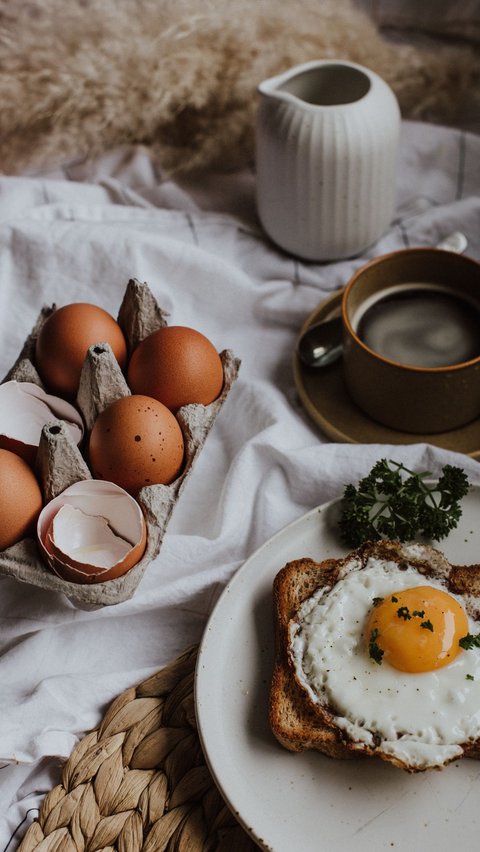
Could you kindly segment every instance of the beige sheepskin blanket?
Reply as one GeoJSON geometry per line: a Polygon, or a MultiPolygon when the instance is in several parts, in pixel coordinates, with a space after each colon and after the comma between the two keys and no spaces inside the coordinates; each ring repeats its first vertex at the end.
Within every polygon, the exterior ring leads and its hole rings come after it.
{"type": "Polygon", "coordinates": [[[140,143],[150,147],[153,157],[167,174],[185,173],[204,168],[234,169],[254,163],[254,130],[258,82],[303,61],[324,58],[350,59],[372,68],[391,84],[398,97],[404,117],[449,121],[471,82],[474,62],[468,51],[454,48],[437,51],[390,42],[380,35],[371,19],[349,0],[14,0],[0,0],[0,170],[13,175],[26,167],[43,167],[73,157],[92,157],[121,144],[140,143]]]}

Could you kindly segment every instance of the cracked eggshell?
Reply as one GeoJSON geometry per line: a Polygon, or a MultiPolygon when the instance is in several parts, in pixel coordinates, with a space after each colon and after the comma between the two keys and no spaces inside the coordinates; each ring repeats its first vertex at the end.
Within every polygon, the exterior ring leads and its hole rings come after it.
{"type": "Polygon", "coordinates": [[[31,382],[20,382],[12,380],[0,384],[0,447],[14,452],[30,464],[34,464],[43,426],[54,419],[63,421],[77,447],[81,443],[84,432],[82,418],[76,408],[61,398],[48,394],[39,386],[31,382]]]}
{"type": "Polygon", "coordinates": [[[145,551],[147,535],[145,520],[140,506],[128,493],[113,483],[96,480],[87,480],[75,483],[47,504],[39,516],[37,527],[37,539],[39,547],[49,567],[57,576],[74,583],[97,583],[121,577],[140,561],[145,551]]]}

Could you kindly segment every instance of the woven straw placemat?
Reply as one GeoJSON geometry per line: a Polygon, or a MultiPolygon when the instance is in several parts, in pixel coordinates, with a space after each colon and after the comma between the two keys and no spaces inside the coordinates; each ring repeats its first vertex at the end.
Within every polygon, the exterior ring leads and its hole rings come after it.
{"type": "Polygon", "coordinates": [[[138,852],[250,852],[259,849],[238,823],[222,798],[207,768],[197,733],[193,693],[195,664],[198,648],[195,644],[174,661],[136,687],[128,689],[113,701],[99,727],[80,741],[64,765],[61,782],[44,797],[37,821],[32,822],[17,852],[138,852]]]}

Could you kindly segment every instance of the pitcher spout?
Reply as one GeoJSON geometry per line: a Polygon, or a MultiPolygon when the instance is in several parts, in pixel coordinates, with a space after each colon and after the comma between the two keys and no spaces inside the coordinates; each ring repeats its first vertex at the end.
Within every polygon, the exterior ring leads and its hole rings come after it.
{"type": "Polygon", "coordinates": [[[265,97],[284,101],[310,107],[328,107],[354,103],[367,95],[371,86],[371,78],[366,69],[352,62],[341,60],[315,60],[292,67],[285,72],[262,81],[258,87],[259,93],[265,97]]]}

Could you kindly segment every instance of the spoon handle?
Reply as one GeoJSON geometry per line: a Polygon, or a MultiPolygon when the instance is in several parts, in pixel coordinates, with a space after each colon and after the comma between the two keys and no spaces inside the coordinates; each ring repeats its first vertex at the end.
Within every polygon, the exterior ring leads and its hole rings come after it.
{"type": "Polygon", "coordinates": [[[464,252],[467,247],[467,237],[462,233],[457,231],[451,234],[437,244],[436,248],[450,251],[461,254],[464,252]]]}

